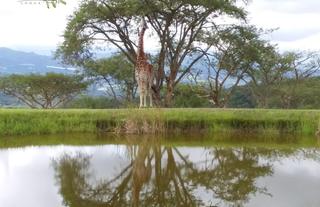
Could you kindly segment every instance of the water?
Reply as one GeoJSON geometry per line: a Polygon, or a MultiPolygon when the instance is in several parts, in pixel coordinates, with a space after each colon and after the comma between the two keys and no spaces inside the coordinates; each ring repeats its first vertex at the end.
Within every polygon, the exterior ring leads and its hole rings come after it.
{"type": "Polygon", "coordinates": [[[104,145],[100,138],[99,144],[76,146],[62,144],[50,146],[28,146],[16,148],[9,147],[0,149],[0,207],[51,207],[68,206],[72,207],[129,206],[247,206],[263,207],[278,206],[284,207],[320,206],[320,149],[315,139],[307,144],[302,144],[299,140],[283,142],[249,141],[239,143],[234,141],[223,142],[219,141],[193,141],[182,139],[171,141],[161,141],[157,139],[144,139],[137,141],[105,141],[104,145]]]}

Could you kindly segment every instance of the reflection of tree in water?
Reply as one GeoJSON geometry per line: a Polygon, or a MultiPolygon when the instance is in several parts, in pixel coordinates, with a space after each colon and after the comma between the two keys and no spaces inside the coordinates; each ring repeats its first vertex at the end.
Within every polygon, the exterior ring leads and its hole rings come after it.
{"type": "Polygon", "coordinates": [[[259,164],[259,153],[257,150],[244,148],[237,149],[225,148],[214,148],[209,151],[210,155],[204,162],[203,167],[197,168],[195,165],[188,175],[188,178],[194,183],[196,183],[204,188],[206,192],[212,194],[214,198],[218,198],[215,201],[221,205],[224,203],[233,206],[240,206],[249,200],[249,196],[258,193],[267,193],[266,189],[262,187],[258,187],[256,184],[256,178],[272,174],[272,167],[268,164],[259,164]]]}
{"type": "Polygon", "coordinates": [[[267,164],[263,164],[259,162],[259,151],[245,148],[234,149],[230,148],[211,148],[203,151],[208,155],[199,161],[193,161],[176,148],[172,147],[163,147],[154,143],[145,142],[137,146],[128,146],[129,164],[122,169],[116,176],[107,180],[101,180],[95,184],[90,183],[94,176],[90,169],[90,157],[82,154],[75,156],[65,155],[54,162],[54,166],[56,174],[56,180],[60,188],[60,192],[66,206],[74,207],[125,206],[206,206],[223,205],[238,206],[247,202],[250,196],[256,193],[265,193],[266,189],[256,186],[256,182],[257,178],[271,174],[272,170],[271,166],[267,164]],[[200,196],[204,193],[209,194],[205,199],[200,196]]]}
{"type": "Polygon", "coordinates": [[[55,176],[57,183],[60,187],[60,192],[63,197],[64,203],[67,206],[74,207],[78,207],[109,206],[105,204],[109,204],[111,206],[126,206],[125,192],[127,192],[130,178],[131,174],[125,175],[129,170],[132,164],[123,169],[118,176],[112,179],[105,182],[101,182],[95,185],[91,184],[89,180],[93,176],[90,172],[90,156],[83,154],[79,153],[75,156],[73,156],[66,154],[58,160],[53,161],[53,165],[56,173],[55,176]],[[115,189],[112,184],[121,178],[121,182],[115,189]],[[124,205],[116,205],[120,203],[124,205]]]}

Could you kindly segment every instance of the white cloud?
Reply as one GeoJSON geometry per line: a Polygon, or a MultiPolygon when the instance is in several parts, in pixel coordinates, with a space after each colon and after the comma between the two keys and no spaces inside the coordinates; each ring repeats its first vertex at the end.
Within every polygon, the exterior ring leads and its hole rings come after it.
{"type": "Polygon", "coordinates": [[[295,13],[293,14],[302,13],[318,13],[319,11],[320,5],[320,1],[318,0],[303,0],[305,1],[299,0],[253,0],[254,7],[258,10],[267,10],[284,13],[295,13]]]}
{"type": "Polygon", "coordinates": [[[285,50],[289,49],[316,50],[320,50],[320,26],[318,22],[320,18],[320,0],[307,0],[303,1],[299,0],[254,0],[249,7],[249,17],[251,23],[266,29],[270,29],[279,28],[270,37],[271,41],[279,45],[280,49],[285,50]]]}
{"type": "Polygon", "coordinates": [[[320,32],[311,35],[304,38],[298,39],[294,41],[273,41],[278,44],[281,50],[304,50],[319,51],[320,49],[320,32]]]}
{"type": "Polygon", "coordinates": [[[60,5],[56,8],[48,9],[45,4],[23,4],[16,0],[0,0],[0,24],[1,28],[0,37],[0,46],[12,47],[17,46],[55,46],[58,42],[62,40],[61,37],[66,24],[66,19],[68,15],[72,14],[73,11],[78,2],[77,0],[68,0],[68,5],[60,5]]]}
{"type": "MultiPolygon", "coordinates": [[[[77,0],[67,0],[67,5],[60,5],[54,9],[47,9],[46,4],[38,5],[27,5],[19,3],[19,0],[0,0],[0,47],[9,47],[18,49],[27,50],[31,48],[36,51],[46,51],[50,48],[55,47],[58,43],[62,41],[62,35],[66,25],[69,14],[70,16],[80,2],[77,0]]],[[[281,50],[292,49],[306,49],[320,50],[320,25],[318,21],[320,18],[320,0],[253,0],[248,8],[249,12],[250,23],[266,29],[280,28],[269,36],[273,43],[278,43],[281,50]]],[[[151,42],[148,46],[154,46],[155,42],[151,42]]]]}

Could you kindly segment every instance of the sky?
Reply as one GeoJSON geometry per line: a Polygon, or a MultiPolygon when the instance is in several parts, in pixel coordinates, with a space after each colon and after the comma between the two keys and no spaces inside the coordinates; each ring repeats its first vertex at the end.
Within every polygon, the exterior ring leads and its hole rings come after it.
{"type": "Polygon", "coordinates": [[[46,4],[37,2],[37,4],[28,4],[19,0],[0,0],[0,47],[8,47],[13,49],[26,50],[35,50],[39,53],[45,52],[46,53],[49,48],[54,48],[58,43],[62,41],[62,35],[67,22],[68,16],[72,14],[78,4],[79,0],[67,0],[67,5],[60,5],[56,8],[47,8],[46,4]]]}
{"type": "Polygon", "coordinates": [[[320,0],[253,0],[248,9],[250,22],[260,27],[268,29],[275,28],[279,28],[270,36],[270,40],[278,45],[281,50],[320,50],[320,26],[319,22],[320,18],[320,0]]]}
{"type": "MultiPolygon", "coordinates": [[[[67,22],[67,18],[74,11],[78,4],[79,0],[67,0],[67,5],[60,5],[54,9],[47,9],[46,4],[30,4],[22,3],[21,0],[0,0],[0,47],[7,47],[27,51],[32,51],[40,53],[46,53],[62,41],[62,35],[67,22]]],[[[277,29],[273,34],[268,36],[272,43],[278,44],[279,50],[320,50],[320,26],[319,22],[320,16],[320,0],[252,0],[248,7],[250,23],[266,29],[277,29]]]]}

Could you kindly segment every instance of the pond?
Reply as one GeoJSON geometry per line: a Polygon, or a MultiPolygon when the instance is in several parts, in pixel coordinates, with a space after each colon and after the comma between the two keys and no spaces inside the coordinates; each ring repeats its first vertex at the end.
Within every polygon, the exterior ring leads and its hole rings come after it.
{"type": "Polygon", "coordinates": [[[36,143],[42,138],[17,138],[24,146],[16,146],[17,141],[10,139],[0,141],[0,207],[7,207],[49,207],[68,206],[72,207],[129,206],[257,206],[279,206],[283,207],[320,206],[320,145],[318,140],[314,138],[270,139],[239,138],[233,139],[197,138],[184,136],[177,138],[100,138],[90,138],[91,141],[82,142],[85,138],[78,139],[72,138],[62,141],[66,138],[44,138],[51,141],[44,143],[36,143]]]}

